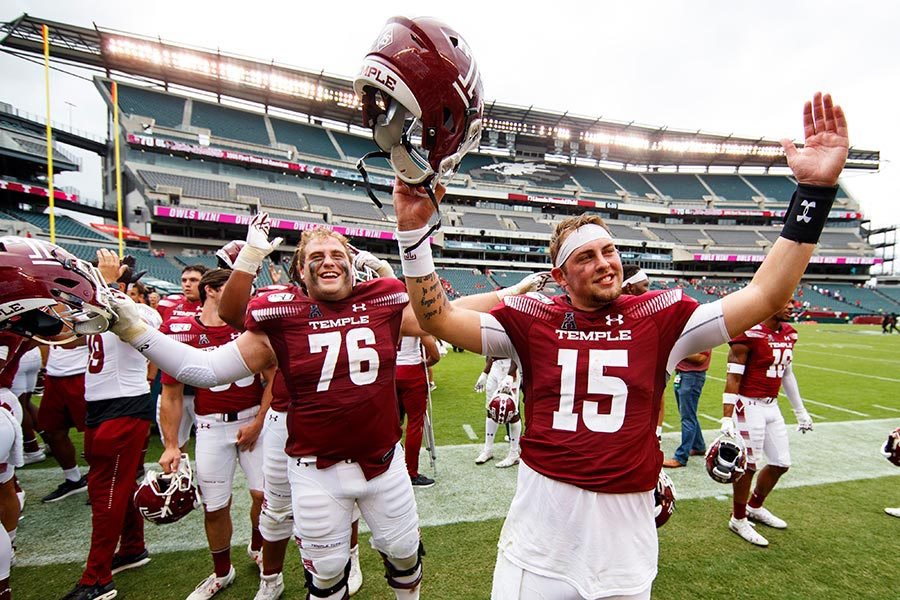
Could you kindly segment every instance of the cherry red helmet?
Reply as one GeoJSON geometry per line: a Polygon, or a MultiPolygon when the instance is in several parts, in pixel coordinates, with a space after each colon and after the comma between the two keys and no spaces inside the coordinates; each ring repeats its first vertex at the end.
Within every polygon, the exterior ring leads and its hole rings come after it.
{"type": "Polygon", "coordinates": [[[246,242],[242,240],[232,240],[221,248],[217,250],[215,254],[217,258],[218,267],[225,269],[232,269],[240,251],[246,244],[246,242]]]}
{"type": "Polygon", "coordinates": [[[105,332],[116,317],[110,306],[110,291],[96,267],[58,246],[39,239],[8,236],[0,238],[0,328],[46,344],[63,344],[79,336],[105,332]]]}
{"type": "Polygon", "coordinates": [[[900,467],[900,428],[898,428],[889,434],[887,439],[881,450],[882,454],[893,464],[900,467]]]}
{"type": "Polygon", "coordinates": [[[487,412],[487,416],[494,421],[500,424],[516,423],[520,418],[518,410],[517,402],[509,388],[504,387],[497,392],[489,402],[487,412]]]}
{"type": "Polygon", "coordinates": [[[660,528],[666,523],[674,512],[676,500],[676,492],[674,484],[668,474],[661,470],[659,476],[658,482],[654,492],[655,508],[654,512],[656,527],[660,528]]]}
{"type": "Polygon", "coordinates": [[[484,99],[479,70],[469,47],[456,31],[436,19],[393,17],[388,21],[367,55],[354,82],[354,89],[362,101],[364,125],[372,129],[375,142],[389,157],[393,169],[402,181],[414,185],[426,184],[434,174],[439,179],[448,179],[457,169],[464,155],[479,144],[481,132],[484,99]],[[412,146],[412,136],[420,134],[422,154],[412,146]],[[407,119],[412,119],[412,127],[407,127],[407,119]]]}
{"type": "Polygon", "coordinates": [[[722,483],[733,483],[742,477],[746,470],[748,461],[746,449],[742,439],[738,436],[719,435],[710,446],[706,455],[706,468],[709,475],[713,480],[722,483]]]}
{"type": "Polygon", "coordinates": [[[139,486],[133,497],[134,505],[145,519],[158,525],[176,522],[188,514],[200,505],[200,497],[197,489],[193,482],[190,461],[187,454],[182,454],[178,469],[174,472],[168,475],[153,471],[148,471],[143,481],[139,486]]]}

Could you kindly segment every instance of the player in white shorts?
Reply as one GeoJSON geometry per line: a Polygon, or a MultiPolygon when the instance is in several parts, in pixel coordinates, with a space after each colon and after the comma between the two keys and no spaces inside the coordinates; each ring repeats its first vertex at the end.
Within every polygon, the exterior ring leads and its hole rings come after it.
{"type": "MultiPolygon", "coordinates": [[[[507,358],[486,357],[485,369],[480,375],[474,387],[475,392],[485,392],[487,408],[497,392],[502,388],[507,387],[518,404],[519,390],[518,368],[515,362],[507,358]]],[[[513,466],[519,462],[519,440],[521,436],[522,426],[521,419],[509,423],[509,440],[510,444],[507,457],[497,463],[498,469],[513,466]]],[[[475,461],[478,465],[483,464],[493,458],[493,448],[494,440],[499,424],[488,415],[485,421],[485,445],[475,461]]]]}

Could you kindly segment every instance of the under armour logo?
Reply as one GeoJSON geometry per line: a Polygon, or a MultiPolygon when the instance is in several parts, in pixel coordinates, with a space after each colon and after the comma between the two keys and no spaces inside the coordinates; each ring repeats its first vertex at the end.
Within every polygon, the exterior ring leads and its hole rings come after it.
{"type": "Polygon", "coordinates": [[[269,418],[270,421],[277,421],[278,419],[278,415],[270,413],[268,418],[269,418]]]}
{"type": "Polygon", "coordinates": [[[309,310],[309,314],[308,318],[312,319],[317,318],[322,318],[322,314],[317,304],[312,304],[309,310]]]}
{"type": "Polygon", "coordinates": [[[209,429],[211,428],[211,424],[207,423],[200,423],[199,426],[200,429],[209,429]]]}
{"type": "Polygon", "coordinates": [[[812,220],[810,216],[808,216],[808,212],[812,209],[816,207],[816,201],[811,202],[807,200],[804,200],[800,202],[804,210],[802,215],[797,215],[796,218],[798,222],[801,221],[808,223],[812,220]]]}
{"type": "Polygon", "coordinates": [[[624,317],[620,313],[615,315],[606,315],[605,318],[607,326],[618,325],[620,326],[624,324],[624,317]]]}
{"type": "Polygon", "coordinates": [[[574,312],[566,312],[562,323],[559,329],[566,330],[577,330],[577,326],[575,321],[574,312]]]}
{"type": "Polygon", "coordinates": [[[357,304],[353,304],[352,306],[352,310],[355,314],[355,312],[365,311],[366,309],[366,304],[364,303],[361,303],[357,304]]]}

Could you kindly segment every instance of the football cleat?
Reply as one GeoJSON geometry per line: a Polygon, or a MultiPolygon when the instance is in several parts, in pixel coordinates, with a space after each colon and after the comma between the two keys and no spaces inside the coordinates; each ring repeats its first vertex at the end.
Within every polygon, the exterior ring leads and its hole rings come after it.
{"type": "Polygon", "coordinates": [[[475,464],[480,465],[485,463],[493,459],[493,454],[492,450],[488,449],[483,449],[475,460],[475,464]]]}
{"type": "Polygon", "coordinates": [[[885,507],[884,512],[889,515],[900,518],[900,507],[893,508],[889,507],[885,507]]]}
{"type": "Polygon", "coordinates": [[[71,481],[67,479],[52,492],[42,498],[42,503],[52,503],[63,499],[74,494],[87,491],[87,481],[84,475],[77,481],[71,481]]]}
{"type": "Polygon", "coordinates": [[[77,584],[69,593],[64,596],[62,600],[111,600],[117,597],[117,591],[113,582],[111,581],[104,585],[87,585],[77,584]]]}
{"type": "Polygon", "coordinates": [[[514,466],[520,462],[520,454],[518,450],[510,450],[507,456],[502,460],[498,462],[495,466],[497,468],[506,468],[514,466]]]}
{"type": "Polygon", "coordinates": [[[764,507],[754,508],[748,505],[746,511],[749,518],[755,521],[776,529],[783,529],[787,528],[787,523],[782,519],[776,516],[764,507]]]}
{"type": "Polygon", "coordinates": [[[351,568],[348,578],[348,583],[349,595],[352,596],[356,594],[362,586],[363,578],[359,561],[359,547],[358,545],[351,548],[350,553],[351,568]]]}
{"type": "Polygon", "coordinates": [[[263,561],[262,557],[263,551],[261,547],[259,550],[252,549],[252,541],[247,547],[247,553],[251,561],[252,559],[262,573],[263,566],[263,561]]]}
{"type": "Polygon", "coordinates": [[[259,588],[253,600],[278,600],[282,595],[285,588],[284,584],[283,573],[279,572],[271,575],[262,575],[261,573],[259,588]]]}
{"type": "Polygon", "coordinates": [[[235,570],[233,565],[231,565],[228,573],[222,577],[218,577],[213,573],[197,586],[193,592],[188,596],[186,600],[208,600],[221,590],[228,586],[234,581],[235,575],[235,570]]]}
{"type": "Polygon", "coordinates": [[[149,563],[151,559],[147,550],[146,549],[140,553],[131,555],[115,555],[112,560],[111,567],[111,573],[114,575],[120,572],[127,570],[141,567],[149,563]]]}
{"type": "Polygon", "coordinates": [[[44,461],[46,458],[46,454],[42,448],[38,450],[33,452],[24,452],[23,454],[24,466],[44,461]]]}
{"type": "Polygon", "coordinates": [[[765,547],[769,545],[769,541],[756,531],[752,525],[746,518],[742,519],[737,519],[732,516],[729,523],[729,529],[738,535],[746,541],[757,546],[765,547]]]}

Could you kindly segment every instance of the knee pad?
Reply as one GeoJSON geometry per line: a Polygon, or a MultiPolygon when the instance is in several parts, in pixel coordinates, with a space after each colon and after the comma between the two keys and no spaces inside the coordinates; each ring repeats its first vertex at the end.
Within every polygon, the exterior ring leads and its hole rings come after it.
{"type": "Polygon", "coordinates": [[[273,507],[265,501],[260,514],[259,525],[260,532],[267,541],[277,541],[286,539],[291,536],[293,529],[293,516],[292,507],[289,505],[279,508],[273,507]]]}
{"type": "Polygon", "coordinates": [[[410,557],[418,551],[421,545],[420,533],[417,527],[410,529],[407,533],[397,539],[377,545],[373,543],[373,547],[383,555],[395,560],[399,557],[410,557]]]}
{"type": "Polygon", "coordinates": [[[318,598],[328,598],[338,593],[343,590],[342,600],[349,599],[349,590],[347,585],[351,566],[350,560],[348,559],[342,572],[337,577],[327,578],[318,573],[315,576],[331,583],[331,580],[337,579],[335,583],[327,587],[318,587],[314,583],[314,575],[304,566],[305,586],[308,590],[307,599],[318,598]]]}
{"type": "Polygon", "coordinates": [[[420,539],[416,553],[407,559],[402,559],[390,558],[384,553],[380,551],[385,569],[385,577],[390,587],[396,589],[414,589],[421,581],[423,573],[422,564],[422,558],[426,553],[423,544],[420,539]],[[404,583],[397,580],[398,577],[408,577],[416,575],[415,580],[404,583]]]}

